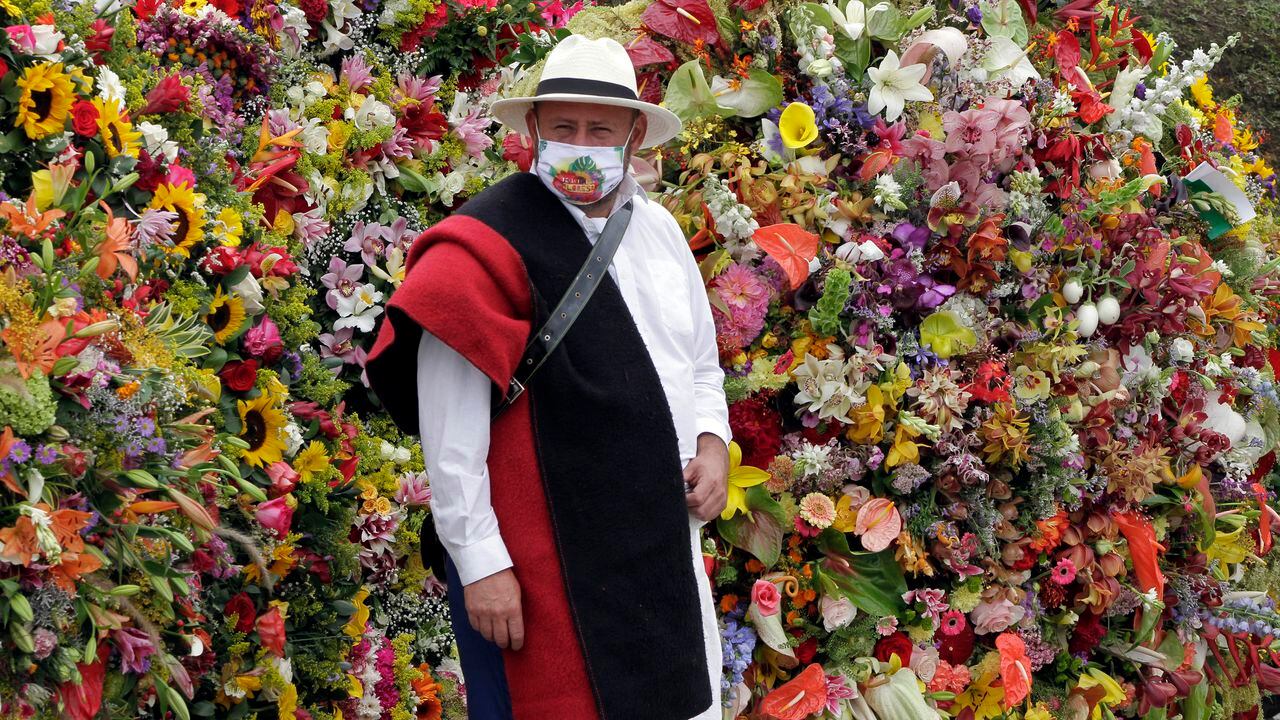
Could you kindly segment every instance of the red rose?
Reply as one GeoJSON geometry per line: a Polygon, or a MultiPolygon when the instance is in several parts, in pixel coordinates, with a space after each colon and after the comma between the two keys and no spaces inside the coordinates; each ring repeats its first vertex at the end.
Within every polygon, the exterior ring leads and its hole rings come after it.
{"type": "Polygon", "coordinates": [[[801,665],[807,665],[813,661],[816,655],[818,648],[818,642],[817,638],[809,638],[794,649],[795,654],[797,659],[801,665]]]}
{"type": "Polygon", "coordinates": [[[73,128],[76,133],[87,138],[95,136],[98,132],[97,121],[100,115],[97,109],[90,101],[80,100],[73,107],[73,128]]]}
{"type": "Polygon", "coordinates": [[[264,647],[280,658],[285,657],[285,648],[286,636],[284,620],[280,613],[279,607],[274,607],[257,619],[256,626],[259,637],[264,647]]]}
{"type": "Polygon", "coordinates": [[[258,369],[258,362],[253,359],[239,361],[230,361],[225,364],[219,374],[227,388],[236,392],[246,392],[253,388],[256,381],[256,376],[258,369]]]}
{"type": "Polygon", "coordinates": [[[908,637],[903,632],[898,631],[878,641],[874,649],[874,656],[882,662],[890,662],[892,656],[897,654],[902,665],[909,665],[914,646],[908,637]]]}
{"type": "Polygon", "coordinates": [[[231,599],[226,606],[224,612],[227,617],[233,614],[237,616],[235,628],[237,632],[248,633],[254,629],[256,617],[254,602],[245,592],[240,592],[231,599]]]}

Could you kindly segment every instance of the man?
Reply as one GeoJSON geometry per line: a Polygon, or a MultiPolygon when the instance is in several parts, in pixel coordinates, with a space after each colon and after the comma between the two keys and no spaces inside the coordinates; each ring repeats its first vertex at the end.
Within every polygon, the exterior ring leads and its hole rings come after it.
{"type": "Polygon", "coordinates": [[[420,434],[431,485],[434,524],[448,557],[446,572],[471,716],[485,720],[678,720],[719,718],[720,637],[700,551],[700,527],[721,512],[726,502],[728,423],[712,318],[699,272],[675,219],[641,190],[626,170],[636,150],[664,143],[680,131],[680,121],[666,109],[638,100],[634,72],[626,51],[616,41],[569,36],[550,53],[535,96],[497,101],[492,111],[508,128],[529,133],[537,149],[535,173],[518,173],[489,188],[419,238],[411,248],[406,279],[392,299],[367,367],[371,384],[404,431],[420,434]],[[629,204],[630,220],[605,277],[559,346],[506,411],[490,423],[492,396],[506,397],[530,335],[542,326],[594,249],[609,218],[629,204]]]}

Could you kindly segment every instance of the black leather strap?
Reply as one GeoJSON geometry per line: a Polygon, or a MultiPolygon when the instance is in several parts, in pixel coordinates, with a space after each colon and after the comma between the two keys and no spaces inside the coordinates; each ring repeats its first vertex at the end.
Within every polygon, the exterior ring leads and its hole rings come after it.
{"type": "Polygon", "coordinates": [[[490,419],[495,419],[513,404],[524,392],[531,378],[562,341],[604,278],[629,224],[633,210],[632,201],[628,201],[611,215],[587,259],[546,322],[528,344],[510,383],[506,397],[495,405],[490,419]]]}

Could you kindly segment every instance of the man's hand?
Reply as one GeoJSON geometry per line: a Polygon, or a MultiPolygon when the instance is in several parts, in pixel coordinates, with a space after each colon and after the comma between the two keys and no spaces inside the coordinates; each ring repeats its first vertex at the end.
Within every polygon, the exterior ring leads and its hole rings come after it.
{"type": "Polygon", "coordinates": [[[727,478],[729,467],[728,450],[723,440],[712,433],[704,433],[699,436],[697,454],[684,469],[684,479],[692,488],[686,495],[687,506],[695,517],[705,522],[711,521],[723,511],[727,502],[727,478]]]}
{"type": "Polygon", "coordinates": [[[522,648],[525,638],[519,584],[512,570],[508,568],[464,586],[464,601],[470,623],[483,637],[503,648],[518,650],[522,648]]]}

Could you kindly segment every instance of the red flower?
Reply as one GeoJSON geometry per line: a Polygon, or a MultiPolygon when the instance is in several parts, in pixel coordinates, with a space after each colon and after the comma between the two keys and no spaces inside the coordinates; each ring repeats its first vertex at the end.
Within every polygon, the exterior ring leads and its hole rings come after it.
{"type": "Polygon", "coordinates": [[[502,143],[503,149],[503,159],[514,162],[521,171],[527,172],[532,167],[533,159],[533,152],[531,140],[528,136],[517,132],[509,132],[504,138],[502,143]]]}
{"type": "Polygon", "coordinates": [[[284,495],[259,504],[255,511],[255,517],[259,524],[273,534],[277,538],[284,538],[290,530],[294,510],[289,504],[290,496],[284,495]]]}
{"type": "Polygon", "coordinates": [[[80,100],[72,107],[73,121],[73,129],[77,134],[87,138],[95,136],[98,132],[97,121],[100,115],[97,109],[90,101],[80,100]]]}
{"type": "Polygon", "coordinates": [[[300,6],[310,23],[318,26],[324,21],[328,14],[329,8],[328,3],[324,0],[302,0],[300,6]]]}
{"type": "Polygon", "coordinates": [[[447,116],[437,110],[434,102],[418,102],[407,105],[402,111],[400,124],[412,139],[419,144],[425,144],[430,141],[438,140],[446,134],[449,128],[447,116]]]}
{"type": "Polygon", "coordinates": [[[766,399],[757,395],[733,404],[729,407],[729,421],[734,438],[742,448],[743,455],[742,464],[760,468],[767,468],[779,451],[781,443],[781,418],[766,399]]]}
{"type": "Polygon", "coordinates": [[[254,603],[247,593],[241,592],[231,598],[224,610],[226,616],[237,615],[235,628],[237,632],[246,633],[253,631],[255,625],[256,615],[254,603]]]}
{"type": "Polygon", "coordinates": [[[163,3],[163,0],[138,0],[134,7],[134,12],[137,17],[142,20],[146,20],[150,19],[163,3]]]}
{"type": "Polygon", "coordinates": [[[899,631],[877,641],[873,655],[882,662],[890,662],[892,655],[897,654],[903,667],[910,663],[914,645],[903,632],[899,631]]]}
{"type": "Polygon", "coordinates": [[[252,358],[247,360],[227,362],[218,374],[222,379],[227,388],[235,392],[247,392],[255,385],[258,368],[258,362],[252,358]]]}
{"type": "Polygon", "coordinates": [[[286,636],[284,620],[280,613],[279,607],[274,607],[257,619],[256,626],[259,637],[264,647],[280,658],[285,657],[285,648],[286,636]]]}
{"type": "Polygon", "coordinates": [[[102,18],[98,18],[91,25],[92,34],[85,42],[86,48],[91,54],[96,55],[109,51],[114,37],[115,27],[102,18]]]}
{"type": "Polygon", "coordinates": [[[208,252],[201,260],[201,269],[210,274],[221,276],[228,274],[243,264],[244,260],[238,251],[224,245],[219,245],[208,252]]]}
{"type": "Polygon", "coordinates": [[[1106,629],[1101,622],[1101,616],[1093,613],[1086,613],[1076,625],[1068,644],[1068,650],[1073,655],[1088,652],[1094,649],[1106,634],[1106,629]]]}
{"type": "Polygon", "coordinates": [[[62,704],[63,717],[69,720],[91,720],[96,717],[101,707],[105,674],[105,658],[109,651],[107,643],[98,643],[97,658],[93,664],[76,663],[76,668],[79,674],[79,682],[68,681],[59,685],[57,694],[62,704]]]}
{"type": "Polygon", "coordinates": [[[0,58],[0,79],[3,79],[8,73],[9,67],[6,61],[2,58],[0,58]]]}
{"type": "Polygon", "coordinates": [[[266,472],[271,481],[269,496],[273,498],[281,496],[290,492],[296,487],[300,476],[286,461],[277,461],[266,467],[266,472]]]}
{"type": "Polygon", "coordinates": [[[242,7],[239,0],[210,0],[210,3],[229,16],[235,18],[241,13],[242,7]]]}
{"type": "Polygon", "coordinates": [[[816,655],[818,648],[818,643],[817,638],[809,638],[794,649],[796,657],[801,664],[806,664],[811,663],[816,655]]]}
{"type": "Polygon", "coordinates": [[[976,636],[971,624],[966,624],[954,634],[950,635],[943,634],[940,638],[938,649],[940,658],[953,665],[964,665],[973,654],[976,636]]]}
{"type": "Polygon", "coordinates": [[[182,84],[179,75],[175,74],[164,76],[160,81],[146,96],[147,103],[139,113],[141,115],[159,114],[170,113],[183,108],[186,104],[190,96],[190,90],[182,84]]]}
{"type": "Polygon", "coordinates": [[[978,367],[973,383],[967,386],[964,390],[980,401],[987,403],[1004,402],[1009,400],[1009,391],[1012,387],[1013,381],[1008,375],[1003,365],[994,361],[985,361],[978,367]]]}

